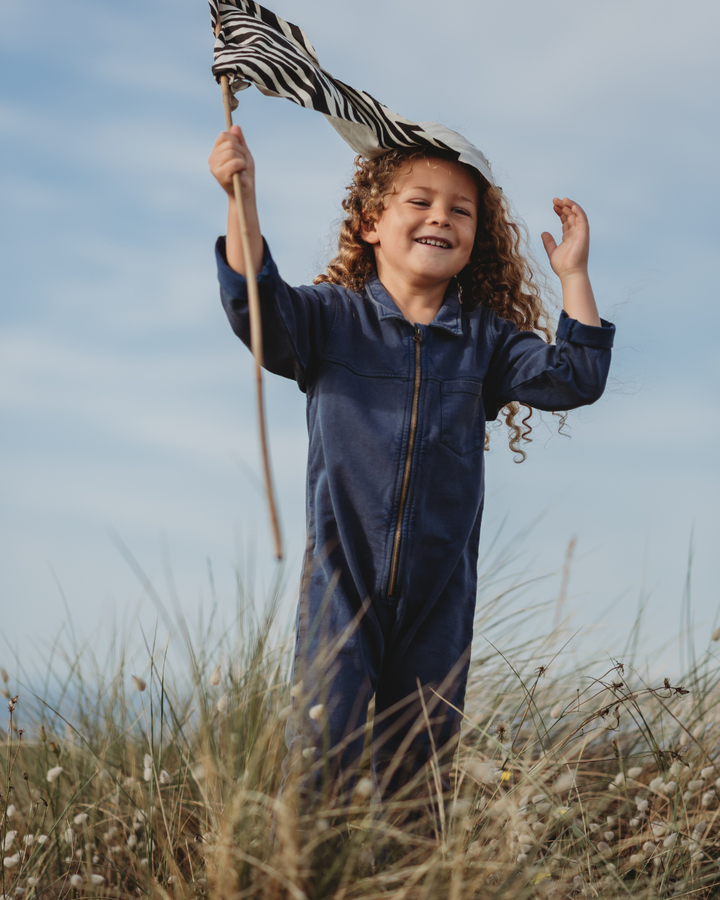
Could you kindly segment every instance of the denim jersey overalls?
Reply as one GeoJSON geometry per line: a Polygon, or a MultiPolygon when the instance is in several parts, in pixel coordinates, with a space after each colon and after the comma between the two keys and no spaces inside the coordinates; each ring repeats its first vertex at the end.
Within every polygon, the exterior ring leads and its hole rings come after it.
{"type": "MultiPolygon", "coordinates": [[[[453,747],[459,732],[473,630],[480,526],[483,507],[485,426],[509,401],[521,401],[541,410],[568,410],[597,400],[605,390],[615,326],[603,320],[601,328],[584,325],[562,313],[554,345],[483,308],[465,312],[452,286],[434,321],[429,326],[409,323],[375,275],[360,294],[330,283],[293,288],[282,281],[266,246],[259,281],[266,369],[295,381],[306,395],[309,442],[306,495],[308,542],[299,604],[294,679],[303,681],[305,703],[289,721],[286,736],[290,748],[305,747],[305,756],[331,751],[335,766],[350,780],[361,749],[369,699],[375,694],[372,765],[385,795],[402,785],[434,752],[453,747]],[[322,715],[308,717],[307,708],[323,703],[322,715]]],[[[249,322],[245,279],[227,266],[223,237],[216,246],[222,301],[234,332],[249,346],[249,322]]]]}

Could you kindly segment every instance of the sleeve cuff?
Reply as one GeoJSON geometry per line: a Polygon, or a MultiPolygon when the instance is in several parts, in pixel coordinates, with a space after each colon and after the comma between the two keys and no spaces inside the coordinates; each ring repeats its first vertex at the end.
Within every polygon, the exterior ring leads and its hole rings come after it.
{"type": "Polygon", "coordinates": [[[615,333],[615,325],[601,318],[601,327],[587,325],[569,317],[564,310],[561,312],[556,333],[556,338],[565,340],[572,343],[599,349],[612,349],[615,333]]]}
{"type": "MultiPolygon", "coordinates": [[[[215,251],[220,287],[231,297],[245,296],[246,291],[246,278],[231,268],[227,262],[226,253],[226,238],[222,236],[216,242],[215,251]]],[[[263,257],[261,269],[258,273],[258,281],[272,282],[275,277],[275,267],[267,243],[263,237],[263,257]]]]}

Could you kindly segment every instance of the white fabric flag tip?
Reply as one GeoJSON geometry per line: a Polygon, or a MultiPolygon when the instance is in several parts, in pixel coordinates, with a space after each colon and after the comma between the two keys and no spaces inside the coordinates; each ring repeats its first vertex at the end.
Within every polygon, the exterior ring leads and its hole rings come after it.
{"type": "Polygon", "coordinates": [[[487,160],[481,151],[459,134],[437,123],[415,123],[396,114],[365,92],[356,90],[329,75],[320,65],[316,52],[304,32],[297,26],[287,22],[252,0],[209,0],[213,28],[216,33],[213,72],[218,82],[223,75],[227,76],[235,108],[237,104],[233,94],[253,84],[266,96],[288,99],[306,108],[323,113],[330,123],[355,152],[367,158],[373,158],[395,148],[439,149],[473,167],[491,183],[495,183],[487,160]],[[222,25],[217,32],[218,6],[222,25]]]}

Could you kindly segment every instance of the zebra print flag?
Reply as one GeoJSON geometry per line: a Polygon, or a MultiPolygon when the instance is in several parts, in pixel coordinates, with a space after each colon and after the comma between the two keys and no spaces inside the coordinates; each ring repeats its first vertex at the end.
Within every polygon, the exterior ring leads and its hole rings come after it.
{"type": "Polygon", "coordinates": [[[490,183],[494,182],[486,157],[462,136],[436,123],[414,123],[396,114],[363,91],[358,91],[335,79],[321,68],[316,52],[303,31],[252,0],[209,0],[213,27],[216,33],[213,72],[217,80],[227,75],[232,95],[254,84],[266,96],[286,98],[306,108],[321,112],[356,153],[371,158],[395,148],[435,148],[451,152],[460,161],[476,168],[490,183]],[[222,26],[217,30],[218,2],[222,26]]]}

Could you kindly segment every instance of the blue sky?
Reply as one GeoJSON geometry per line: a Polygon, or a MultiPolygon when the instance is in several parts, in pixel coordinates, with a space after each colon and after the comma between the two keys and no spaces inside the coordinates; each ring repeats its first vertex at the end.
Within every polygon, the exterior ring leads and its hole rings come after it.
{"type": "MultiPolygon", "coordinates": [[[[67,0],[60,4],[5,1],[0,9],[0,465],[0,585],[4,640],[21,653],[29,641],[50,642],[67,615],[60,588],[75,622],[88,633],[112,612],[148,611],[148,600],[115,545],[119,536],[163,593],[169,568],[190,615],[210,602],[208,558],[221,599],[230,597],[237,566],[261,595],[273,572],[267,522],[260,492],[251,359],[231,333],[219,303],[211,247],[225,220],[225,198],[209,176],[206,159],[223,122],[220,93],[210,74],[212,40],[203,0],[67,0]]],[[[607,612],[592,634],[598,650],[613,653],[642,593],[649,594],[648,646],[678,634],[689,546],[693,535],[693,611],[700,642],[707,640],[720,598],[717,332],[718,165],[719,6],[716,2],[513,0],[503,2],[368,0],[364,3],[277,0],[272,9],[305,29],[327,70],[413,120],[435,120],[462,131],[486,153],[541,257],[540,231],[554,230],[551,197],[568,194],[586,207],[592,227],[591,274],[602,313],[619,327],[610,388],[599,404],[571,415],[571,440],[556,436],[551,420],[537,426],[528,461],[517,467],[499,433],[489,454],[484,548],[502,526],[508,537],[544,515],[522,542],[524,565],[537,572],[558,572],[570,537],[578,537],[567,608],[586,629],[607,612]]],[[[308,282],[328,258],[353,155],[321,117],[252,90],[243,92],[238,116],[256,156],[262,226],[286,280],[308,282]]],[[[288,593],[293,592],[303,540],[305,433],[303,397],[293,385],[270,377],[267,387],[273,461],[288,550],[288,593]]],[[[560,577],[550,577],[537,588],[536,600],[553,600],[560,577]]]]}

